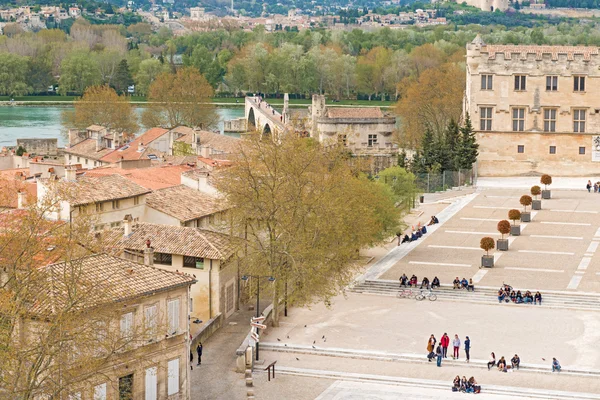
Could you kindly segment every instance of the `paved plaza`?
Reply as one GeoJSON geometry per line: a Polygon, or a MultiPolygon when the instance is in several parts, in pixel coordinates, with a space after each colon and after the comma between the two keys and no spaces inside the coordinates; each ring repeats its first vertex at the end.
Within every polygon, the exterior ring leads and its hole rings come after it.
{"type": "Polygon", "coordinates": [[[500,190],[481,190],[460,210],[430,235],[428,234],[405,256],[378,277],[382,279],[397,279],[403,272],[409,276],[414,273],[420,279],[426,275],[430,280],[437,275],[442,283],[451,283],[455,276],[471,278],[479,285],[497,287],[505,282],[522,289],[539,290],[568,290],[600,293],[600,254],[596,254],[600,241],[600,194],[590,194],[585,191],[552,191],[553,199],[542,201],[542,211],[532,211],[532,222],[521,224],[522,235],[509,238],[510,250],[505,252],[495,252],[496,260],[495,268],[480,270],[480,260],[483,252],[479,247],[480,239],[485,236],[501,238],[495,227],[500,219],[506,219],[509,209],[524,209],[519,203],[520,196],[528,192],[520,189],[500,190]]]}
{"type": "MultiPolygon", "coordinates": [[[[469,395],[450,392],[451,382],[455,376],[474,376],[482,387],[481,399],[577,399],[600,400],[600,309],[594,304],[600,300],[600,224],[600,195],[574,189],[578,183],[567,179],[552,193],[553,199],[543,201],[542,210],[532,212],[531,223],[521,223],[522,235],[510,238],[510,251],[495,252],[496,266],[481,270],[479,241],[483,236],[500,237],[495,226],[513,208],[522,210],[519,199],[535,181],[519,177],[515,188],[501,189],[491,180],[483,184],[484,188],[425,196],[425,201],[405,219],[409,225],[427,221],[432,213],[442,221],[415,243],[396,246],[394,242],[367,251],[364,255],[374,258],[357,281],[395,282],[401,274],[433,277],[438,276],[443,284],[449,284],[456,276],[474,279],[479,290],[475,295],[449,290],[435,302],[395,298],[395,292],[375,294],[353,292],[355,288],[335,298],[329,307],[317,303],[309,308],[291,308],[288,317],[282,317],[279,328],[269,328],[261,337],[261,358],[265,361],[254,369],[255,392],[258,399],[328,400],[459,399],[469,395]],[[452,338],[457,333],[462,340],[468,335],[471,340],[471,363],[465,363],[463,345],[458,360],[445,359],[440,369],[426,360],[426,342],[432,332],[439,340],[444,331],[452,338]],[[497,303],[490,288],[498,288],[504,281],[520,289],[539,290],[555,303],[540,306],[497,303]],[[516,352],[522,359],[522,369],[511,373],[487,370],[486,364],[491,351],[509,360],[516,352]],[[269,381],[262,368],[276,360],[276,379],[269,381]],[[551,357],[557,357],[564,368],[560,374],[551,372],[551,357]],[[593,305],[576,306],[582,295],[593,305]]],[[[232,359],[222,369],[208,372],[193,371],[197,398],[244,398],[243,375],[234,375],[232,359]],[[220,376],[229,384],[227,390],[203,390],[202,385],[222,386],[208,383],[220,376]]],[[[206,350],[232,349],[240,343],[244,328],[234,335],[208,341],[206,350]]]]}
{"type": "MultiPolygon", "coordinates": [[[[598,311],[477,302],[429,301],[420,302],[388,296],[349,292],[336,298],[329,307],[318,304],[310,308],[294,309],[278,328],[268,330],[261,340],[265,362],[278,361],[282,382],[265,382],[264,389],[288,394],[283,398],[328,400],[357,399],[438,399],[461,398],[466,395],[451,393],[450,388],[454,375],[474,376],[483,387],[482,399],[534,398],[559,399],[600,399],[600,351],[595,350],[600,340],[600,315],[598,311]],[[426,361],[426,340],[432,332],[439,339],[445,331],[452,338],[456,332],[463,341],[467,334],[471,340],[471,363],[466,364],[461,345],[461,360],[446,359],[441,369],[426,361]],[[485,368],[491,351],[509,360],[516,352],[521,357],[523,369],[507,374],[485,368]],[[551,373],[551,357],[558,357],[565,370],[560,375],[551,373]],[[290,391],[289,387],[301,388],[298,392],[290,391]],[[312,383],[303,386],[304,379],[312,383]]],[[[529,190],[485,188],[473,193],[457,193],[444,201],[431,197],[420,207],[429,210],[412,220],[425,222],[430,212],[436,212],[442,223],[436,226],[418,242],[396,246],[385,246],[390,250],[373,263],[361,279],[397,280],[401,274],[436,277],[448,285],[456,276],[474,279],[478,287],[499,287],[504,281],[520,289],[539,290],[556,297],[587,293],[594,298],[600,293],[600,254],[596,254],[600,239],[600,194],[590,194],[583,190],[552,190],[553,199],[543,201],[541,211],[532,211],[532,222],[521,223],[522,235],[510,238],[510,251],[496,253],[495,268],[481,269],[479,241],[483,236],[500,237],[495,225],[513,208],[523,210],[518,198],[529,190]]]]}

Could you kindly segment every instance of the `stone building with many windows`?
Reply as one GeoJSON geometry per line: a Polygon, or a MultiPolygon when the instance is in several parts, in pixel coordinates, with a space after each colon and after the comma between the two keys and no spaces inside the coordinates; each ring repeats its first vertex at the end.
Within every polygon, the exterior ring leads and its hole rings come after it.
{"type": "Polygon", "coordinates": [[[480,145],[480,153],[477,166],[479,175],[487,176],[532,175],[547,173],[552,175],[579,176],[600,173],[600,67],[599,47],[572,46],[486,45],[478,35],[467,47],[467,77],[464,110],[469,113],[480,145]]]}

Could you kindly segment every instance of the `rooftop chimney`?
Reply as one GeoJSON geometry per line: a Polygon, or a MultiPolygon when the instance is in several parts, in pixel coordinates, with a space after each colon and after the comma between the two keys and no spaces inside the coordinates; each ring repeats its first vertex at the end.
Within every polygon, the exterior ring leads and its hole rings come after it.
{"type": "Polygon", "coordinates": [[[23,209],[25,205],[26,201],[26,196],[25,192],[19,191],[17,194],[17,208],[19,209],[23,209]]]}
{"type": "Polygon", "coordinates": [[[144,265],[149,266],[153,266],[154,260],[153,262],[154,256],[154,250],[151,246],[151,241],[148,239],[146,242],[146,247],[144,250],[144,265]]]}
{"type": "Polygon", "coordinates": [[[72,165],[70,165],[65,167],[65,181],[72,181],[70,182],[76,181],[76,170],[77,172],[76,166],[72,165]]]}
{"type": "Polygon", "coordinates": [[[200,149],[200,156],[206,158],[210,158],[210,152],[211,148],[207,146],[201,146],[200,149]]]}
{"type": "Polygon", "coordinates": [[[98,131],[96,134],[96,151],[99,151],[103,149],[102,136],[98,131]]]}
{"type": "Polygon", "coordinates": [[[123,221],[124,231],[124,235],[125,237],[129,236],[132,232],[132,225],[133,219],[131,215],[132,214],[126,214],[123,221]]]}
{"type": "Polygon", "coordinates": [[[138,146],[138,147],[137,151],[139,152],[143,152],[145,148],[144,149],[144,145],[143,142],[140,142],[138,146]]]}

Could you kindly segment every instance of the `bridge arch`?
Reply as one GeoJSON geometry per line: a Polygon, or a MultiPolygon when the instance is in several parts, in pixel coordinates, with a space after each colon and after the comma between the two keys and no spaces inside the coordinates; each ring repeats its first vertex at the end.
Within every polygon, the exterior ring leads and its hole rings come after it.
{"type": "Polygon", "coordinates": [[[272,131],[269,123],[268,123],[264,125],[263,132],[262,134],[264,138],[270,138],[272,135],[272,131]]]}
{"type": "Polygon", "coordinates": [[[248,115],[248,130],[250,131],[254,131],[256,128],[257,127],[255,114],[254,112],[254,108],[252,107],[251,106],[248,115]]]}

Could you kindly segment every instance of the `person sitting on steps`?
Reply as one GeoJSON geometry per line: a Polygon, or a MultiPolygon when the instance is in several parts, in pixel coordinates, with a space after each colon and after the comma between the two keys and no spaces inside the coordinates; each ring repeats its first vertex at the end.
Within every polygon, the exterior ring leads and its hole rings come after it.
{"type": "Polygon", "coordinates": [[[467,287],[467,291],[473,291],[474,293],[474,284],[472,279],[469,279],[469,282],[467,287]]]}
{"type": "Polygon", "coordinates": [[[490,356],[489,362],[487,363],[488,369],[489,371],[491,368],[491,367],[495,366],[496,362],[495,357],[495,355],[493,351],[490,356]]]}
{"type": "Polygon", "coordinates": [[[521,290],[517,291],[516,298],[516,303],[519,304],[523,303],[523,297],[520,291],[521,290]]]}
{"type": "Polygon", "coordinates": [[[437,276],[435,276],[431,284],[431,287],[432,289],[437,287],[438,289],[440,286],[440,282],[437,276]]]}
{"type": "Polygon", "coordinates": [[[418,238],[415,232],[413,231],[411,234],[410,242],[411,240],[411,242],[414,241],[418,240],[418,238]]]}
{"type": "Polygon", "coordinates": [[[505,297],[505,292],[503,290],[499,290],[498,293],[498,300],[500,304],[503,300],[504,300],[506,296],[505,297]]]}
{"type": "Polygon", "coordinates": [[[410,287],[416,287],[417,285],[417,281],[418,281],[417,277],[413,274],[410,279],[409,284],[410,287]]]}
{"type": "Polygon", "coordinates": [[[506,363],[506,361],[504,357],[502,356],[500,360],[498,362],[497,366],[499,371],[503,372],[507,372],[506,363]]]}
{"type": "Polygon", "coordinates": [[[463,276],[463,279],[461,281],[461,288],[467,289],[468,285],[468,281],[463,276]]]}
{"type": "Polygon", "coordinates": [[[540,306],[542,303],[542,296],[540,292],[538,291],[537,291],[534,297],[534,305],[539,303],[540,306]]]}
{"type": "Polygon", "coordinates": [[[457,276],[453,282],[453,289],[460,289],[461,287],[460,285],[461,283],[458,277],[457,276]]]}
{"type": "Polygon", "coordinates": [[[513,369],[517,369],[518,371],[520,364],[520,359],[518,355],[516,353],[513,358],[511,360],[511,365],[513,369]]]}
{"type": "Polygon", "coordinates": [[[425,287],[427,289],[429,289],[429,281],[427,277],[424,277],[422,280],[421,284],[420,289],[423,289],[425,287]]]}
{"type": "Polygon", "coordinates": [[[408,234],[405,234],[403,239],[402,240],[401,244],[402,243],[406,243],[411,241],[410,236],[409,238],[408,234]]]}
{"type": "Polygon", "coordinates": [[[399,278],[400,284],[401,288],[402,286],[407,287],[408,281],[408,277],[403,273],[401,277],[399,278]]]}
{"type": "Polygon", "coordinates": [[[439,221],[436,216],[431,216],[431,218],[428,224],[427,225],[429,226],[439,223],[439,221]]]}

